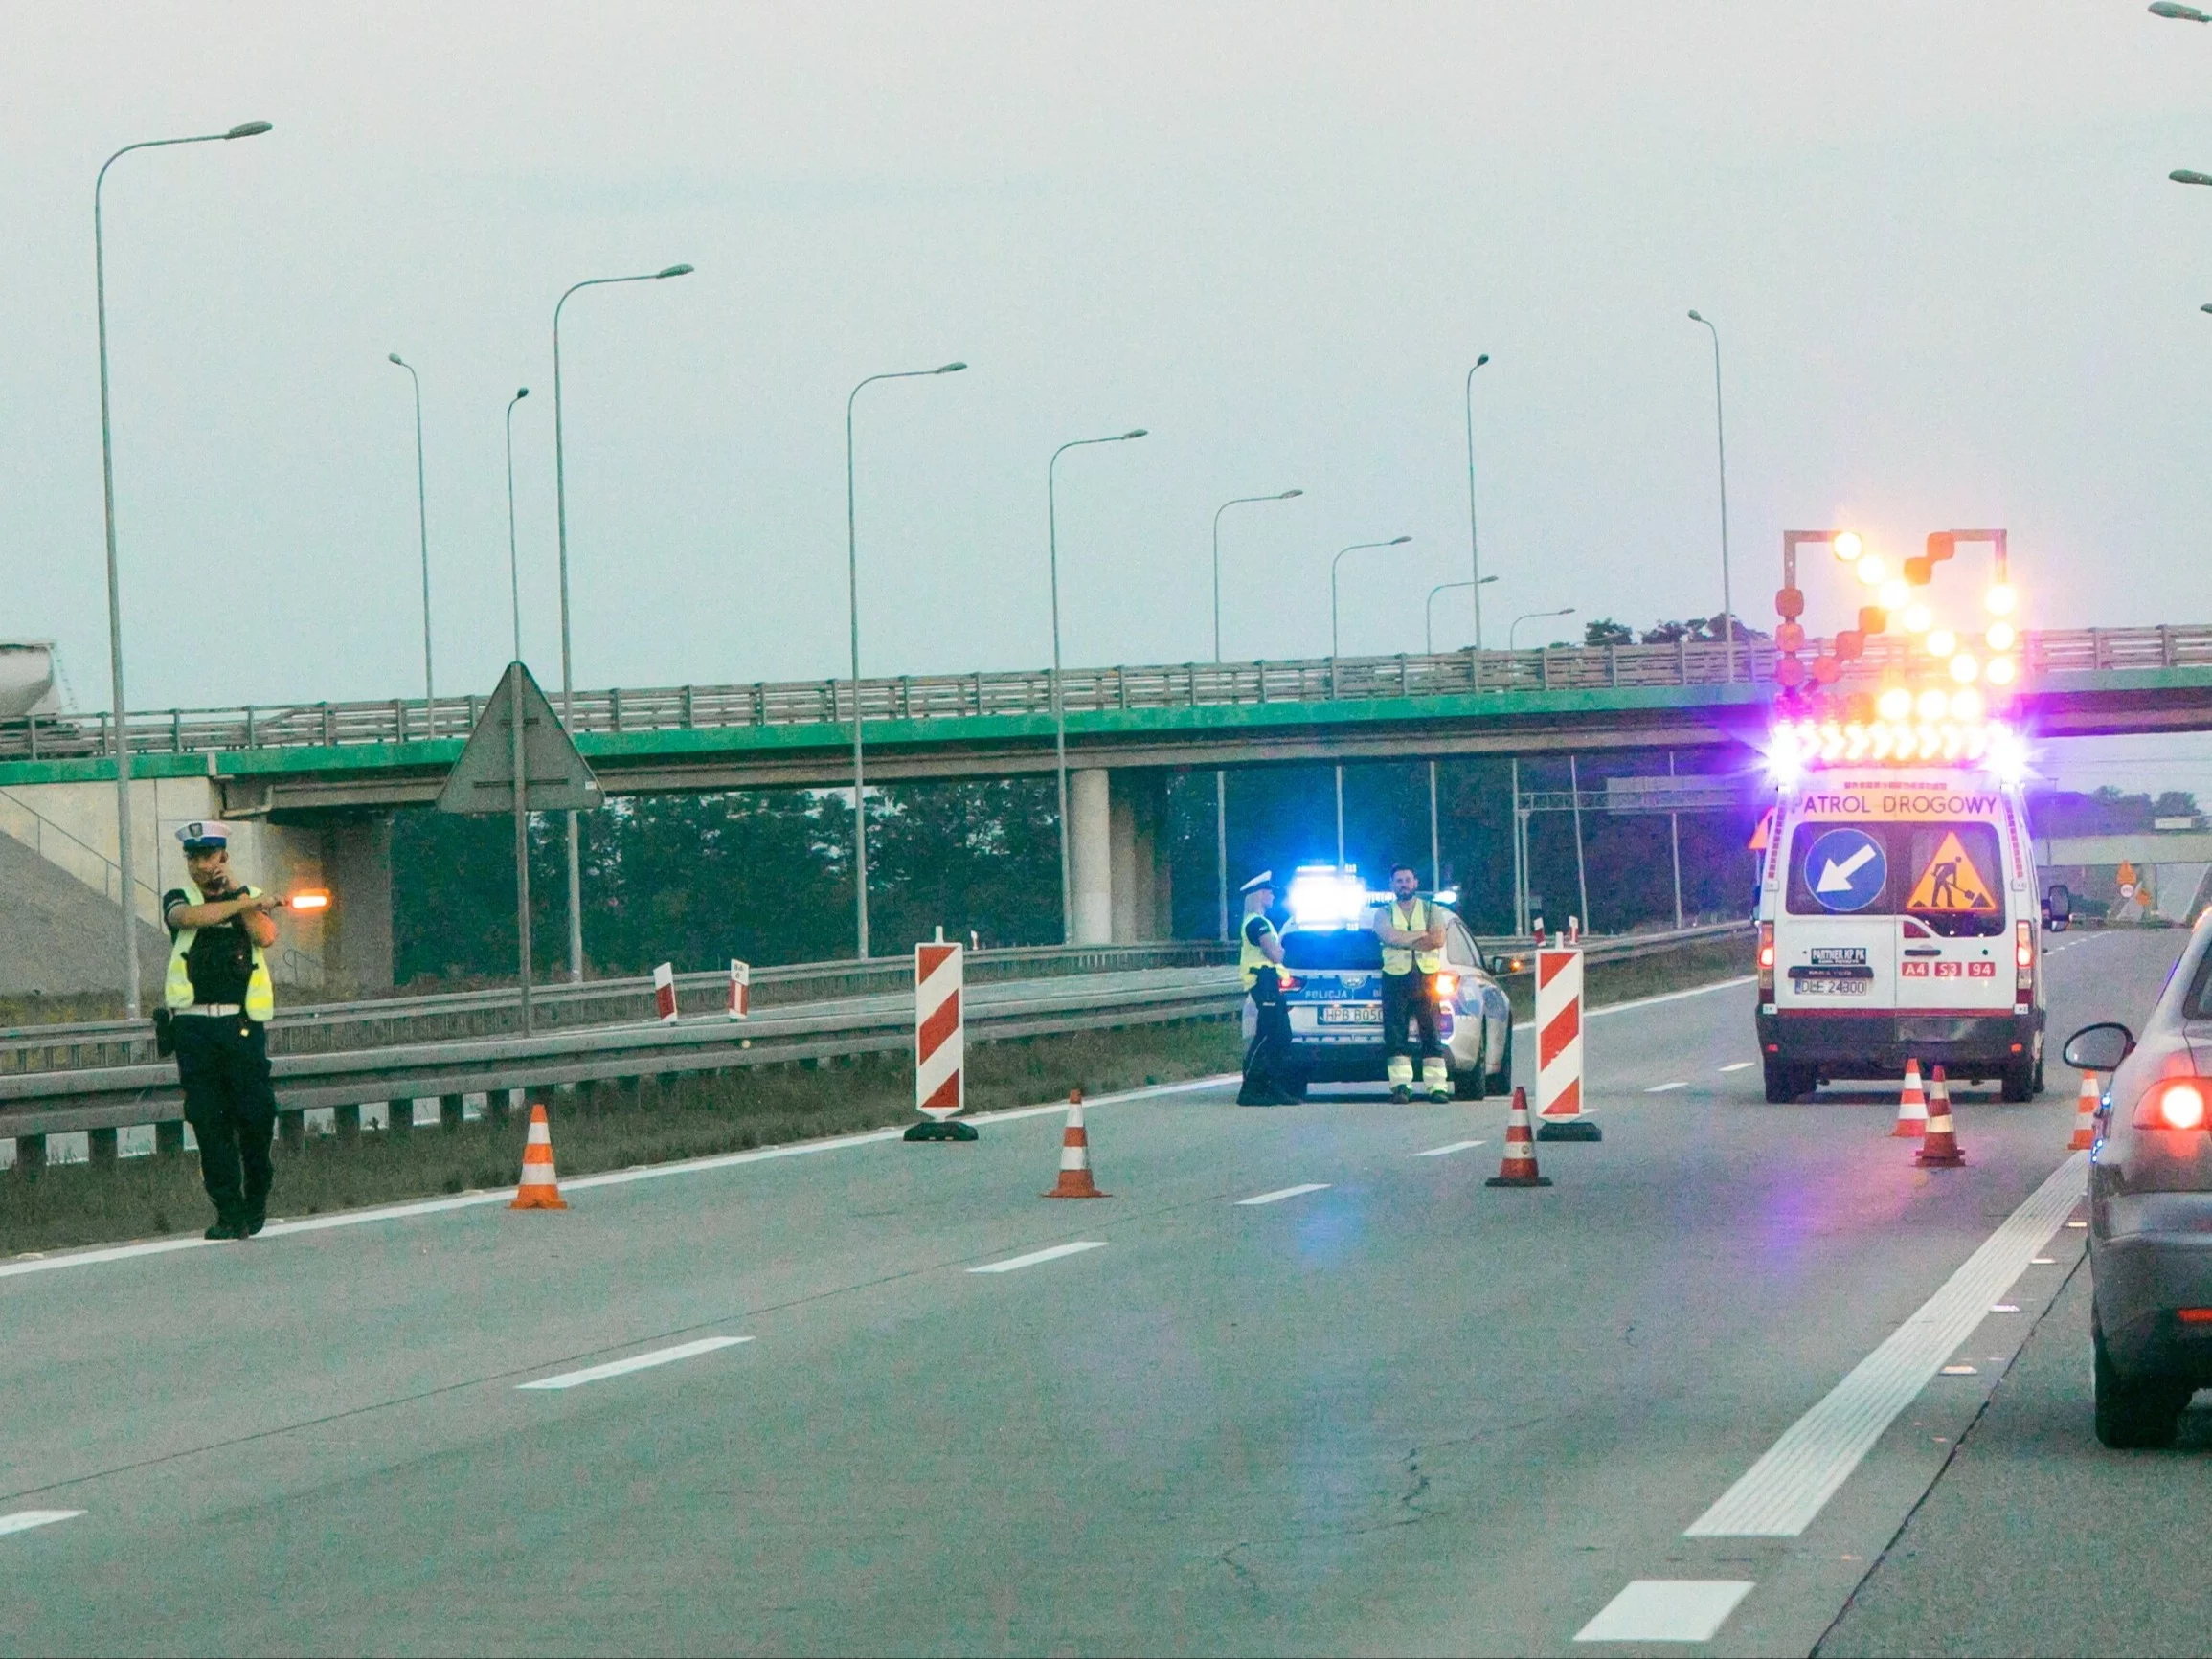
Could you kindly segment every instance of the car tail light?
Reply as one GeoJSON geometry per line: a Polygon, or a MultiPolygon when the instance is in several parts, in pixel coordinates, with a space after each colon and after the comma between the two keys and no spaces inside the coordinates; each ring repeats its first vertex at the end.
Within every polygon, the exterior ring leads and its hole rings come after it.
{"type": "Polygon", "coordinates": [[[1762,923],[1760,929],[1757,967],[1759,992],[1765,997],[1771,997],[1774,988],[1775,947],[1773,923],[1762,923]]]}
{"type": "Polygon", "coordinates": [[[2183,1308],[2177,1311],[2179,1323],[2190,1326],[2212,1326],[2212,1308],[2183,1308]]]}
{"type": "Polygon", "coordinates": [[[2137,1102],[2132,1121],[2136,1128],[2186,1131],[2204,1129],[2212,1112],[2212,1080],[2190,1076],[2161,1079],[2148,1087],[2137,1102]]]}
{"type": "Polygon", "coordinates": [[[1433,985],[1435,996],[1447,998],[1452,997],[1457,989],[1458,981],[1456,976],[1449,973],[1439,973],[1433,976],[1433,985]]]}
{"type": "Polygon", "coordinates": [[[1278,988],[1283,991],[1298,990],[1301,986],[1301,982],[1297,976],[1278,971],[1278,988]]]}

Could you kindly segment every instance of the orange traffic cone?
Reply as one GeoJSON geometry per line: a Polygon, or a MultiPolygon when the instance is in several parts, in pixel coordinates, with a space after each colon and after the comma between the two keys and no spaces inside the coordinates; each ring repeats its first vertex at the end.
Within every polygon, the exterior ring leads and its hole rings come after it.
{"type": "Polygon", "coordinates": [[[1042,1196],[1052,1199],[1097,1199],[1111,1197],[1095,1186],[1091,1171],[1087,1136],[1083,1119],[1083,1100],[1081,1088],[1070,1091],[1067,1121],[1064,1130],[1058,1183],[1053,1190],[1042,1196]]]}
{"type": "Polygon", "coordinates": [[[564,1210],[568,1207],[558,1190],[546,1107],[540,1102],[532,1106],[517,1194],[509,1208],[515,1210],[536,1209],[564,1210]]]}
{"type": "Polygon", "coordinates": [[[1914,1160],[1919,1167],[1958,1167],[1966,1161],[1955,1135],[1948,1087],[1943,1066],[1939,1064],[1933,1068],[1931,1095],[1929,1105],[1929,1120],[1925,1140],[1914,1160]]]}
{"type": "Polygon", "coordinates": [[[2096,1074],[2086,1071],[2081,1077],[2075,1123],[2067,1151],[2089,1150],[2095,1143],[2095,1119],[2100,1104],[2100,1093],[2096,1074]]]}
{"type": "Polygon", "coordinates": [[[1896,1123],[1891,1132],[1893,1138],[1922,1138],[1927,1132],[1929,1112],[1920,1070],[1916,1059],[1907,1059],[1896,1123]]]}
{"type": "Polygon", "coordinates": [[[1504,1152],[1499,1175],[1484,1183],[1492,1187],[1547,1187],[1553,1183],[1539,1173],[1525,1087],[1515,1087],[1505,1138],[1504,1152]]]}

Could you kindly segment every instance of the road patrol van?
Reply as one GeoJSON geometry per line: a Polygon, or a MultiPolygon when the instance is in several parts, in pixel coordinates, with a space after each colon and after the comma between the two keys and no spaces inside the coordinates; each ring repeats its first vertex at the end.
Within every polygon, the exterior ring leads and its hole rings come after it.
{"type": "Polygon", "coordinates": [[[1759,886],[1758,1032],[1769,1102],[1794,1101],[1830,1079],[1899,1077],[1907,1059],[1944,1066],[1951,1080],[1997,1080],[2007,1102],[2026,1102],[2043,1089],[2044,1002],[2038,927],[2041,906],[2027,820],[2019,788],[1979,768],[1845,766],[1805,772],[1784,785],[1767,825],[1759,886]]]}

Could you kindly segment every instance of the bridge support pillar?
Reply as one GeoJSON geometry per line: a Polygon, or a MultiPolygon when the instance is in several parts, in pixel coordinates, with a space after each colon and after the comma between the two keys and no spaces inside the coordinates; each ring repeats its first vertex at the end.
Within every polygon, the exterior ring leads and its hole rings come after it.
{"type": "Polygon", "coordinates": [[[1069,834],[1072,895],[1070,942],[1080,945],[1110,943],[1114,937],[1112,827],[1110,774],[1103,769],[1090,769],[1070,773],[1069,834]]]}

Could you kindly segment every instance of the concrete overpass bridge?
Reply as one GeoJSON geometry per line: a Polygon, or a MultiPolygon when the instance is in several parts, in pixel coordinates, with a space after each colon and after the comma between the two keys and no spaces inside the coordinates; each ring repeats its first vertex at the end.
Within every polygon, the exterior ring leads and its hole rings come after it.
{"type": "MultiPolygon", "coordinates": [[[[1116,937],[1157,937],[1165,907],[1161,825],[1168,772],[1276,764],[1591,752],[1632,748],[1706,749],[1755,742],[1775,690],[1772,646],[1738,645],[1732,681],[1722,644],[1683,643],[1072,669],[1061,676],[1072,781],[1071,838],[1079,892],[1110,892],[1116,937]]],[[[136,897],[143,914],[182,873],[169,828],[210,815],[254,825],[242,861],[273,881],[317,881],[342,891],[325,939],[303,938],[303,976],[309,957],[364,984],[389,973],[390,815],[432,800],[483,705],[476,697],[135,711],[123,724],[133,758],[139,869],[160,872],[136,897]]],[[[873,781],[1038,774],[1055,763],[1051,676],[1043,671],[604,689],[576,693],[574,735],[612,795],[847,783],[856,701],[873,781]]],[[[2212,624],[2028,633],[2012,709],[2041,737],[2212,729],[2212,624]]],[[[25,814],[47,857],[87,886],[114,887],[113,722],[102,715],[0,722],[0,829],[23,839],[25,814]]],[[[1876,637],[1842,684],[1867,684],[1904,661],[1905,641],[1876,637]]]]}

